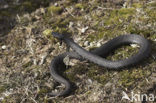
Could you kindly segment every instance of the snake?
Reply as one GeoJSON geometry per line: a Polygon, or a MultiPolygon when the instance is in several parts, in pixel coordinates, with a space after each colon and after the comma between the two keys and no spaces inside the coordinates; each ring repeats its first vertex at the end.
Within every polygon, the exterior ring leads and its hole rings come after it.
{"type": "Polygon", "coordinates": [[[120,70],[125,68],[126,67],[131,66],[138,63],[138,62],[142,60],[149,55],[150,51],[150,45],[149,41],[142,36],[141,35],[133,34],[127,34],[121,35],[117,37],[110,40],[104,44],[97,48],[93,50],[89,51],[86,50],[76,43],[73,39],[62,34],[57,32],[52,32],[52,34],[54,37],[67,44],[67,46],[71,48],[73,50],[71,51],[67,51],[54,57],[50,65],[50,72],[53,79],[59,83],[64,85],[66,87],[61,91],[57,92],[53,92],[49,93],[49,96],[66,96],[70,94],[72,90],[72,87],[70,82],[60,74],[61,65],[65,65],[65,63],[63,61],[66,56],[67,56],[71,59],[77,59],[81,61],[86,60],[89,62],[91,62],[103,67],[106,67],[107,69],[114,70],[120,70]],[[139,45],[139,49],[138,52],[129,57],[125,59],[117,60],[115,61],[104,58],[108,53],[117,48],[120,46],[126,45],[130,45],[128,44],[135,44],[139,45]]]}

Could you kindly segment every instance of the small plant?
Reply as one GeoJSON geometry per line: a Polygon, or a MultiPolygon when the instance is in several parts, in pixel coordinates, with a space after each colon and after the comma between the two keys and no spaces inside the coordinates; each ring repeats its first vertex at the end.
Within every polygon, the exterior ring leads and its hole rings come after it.
{"type": "Polygon", "coordinates": [[[85,8],[83,4],[79,3],[75,5],[75,8],[80,9],[84,9],[85,8]]]}
{"type": "Polygon", "coordinates": [[[48,13],[51,14],[52,13],[56,14],[60,14],[64,11],[63,10],[61,7],[51,6],[48,8],[48,13]]]}

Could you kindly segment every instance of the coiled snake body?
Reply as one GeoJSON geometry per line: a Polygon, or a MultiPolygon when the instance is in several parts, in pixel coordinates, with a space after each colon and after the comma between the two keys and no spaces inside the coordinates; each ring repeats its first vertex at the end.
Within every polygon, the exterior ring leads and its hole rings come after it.
{"type": "Polygon", "coordinates": [[[64,64],[63,61],[63,59],[67,56],[69,56],[69,58],[73,58],[81,60],[87,60],[94,63],[100,65],[98,66],[106,67],[110,69],[113,69],[118,70],[126,66],[132,65],[137,63],[144,58],[147,57],[150,51],[150,47],[149,43],[146,39],[141,36],[133,34],[126,35],[122,35],[115,38],[109,41],[100,47],[95,49],[95,50],[88,52],[90,51],[87,51],[74,42],[71,38],[66,37],[61,34],[59,34],[55,32],[53,32],[52,35],[56,38],[61,40],[66,43],[69,47],[70,47],[75,51],[70,52],[66,52],[55,57],[52,61],[50,67],[52,77],[58,82],[63,84],[65,85],[65,89],[61,92],[57,93],[50,93],[50,96],[63,96],[68,95],[71,91],[71,85],[68,80],[67,80],[60,75],[58,69],[60,65],[64,64]],[[122,45],[129,44],[133,44],[138,44],[140,47],[139,51],[134,55],[127,59],[115,61],[108,60],[102,57],[106,56],[107,53],[116,48],[122,45]]]}

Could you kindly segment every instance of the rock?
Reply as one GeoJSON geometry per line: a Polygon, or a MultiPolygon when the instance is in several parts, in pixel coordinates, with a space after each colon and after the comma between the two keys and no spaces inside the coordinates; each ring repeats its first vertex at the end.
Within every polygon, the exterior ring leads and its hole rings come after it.
{"type": "Polygon", "coordinates": [[[67,55],[63,60],[63,61],[68,67],[70,60],[69,55],[67,55]]]}
{"type": "Polygon", "coordinates": [[[6,49],[6,45],[4,45],[1,47],[4,51],[6,49]]]}
{"type": "Polygon", "coordinates": [[[97,44],[97,47],[100,47],[101,45],[101,43],[99,41],[97,44]]]}
{"type": "Polygon", "coordinates": [[[72,28],[74,23],[73,22],[69,22],[69,28],[72,28]]]}
{"type": "Polygon", "coordinates": [[[81,29],[81,33],[85,33],[88,28],[88,27],[88,26],[81,29]]]}
{"type": "Polygon", "coordinates": [[[44,64],[46,58],[48,54],[49,53],[45,53],[41,56],[41,60],[39,64],[40,65],[44,64]]]}
{"type": "Polygon", "coordinates": [[[84,46],[88,46],[89,45],[89,41],[85,41],[84,44],[84,46]]]}
{"type": "Polygon", "coordinates": [[[40,8],[40,12],[43,14],[45,14],[45,9],[44,8],[40,8]]]}
{"type": "Polygon", "coordinates": [[[138,47],[140,47],[136,44],[131,44],[131,47],[135,48],[138,47]]]}
{"type": "Polygon", "coordinates": [[[53,4],[56,6],[58,6],[58,3],[53,4]]]}
{"type": "Polygon", "coordinates": [[[75,64],[79,61],[75,59],[72,60],[70,60],[69,63],[70,66],[75,66],[75,64]]]}
{"type": "Polygon", "coordinates": [[[109,88],[113,85],[111,84],[113,83],[109,82],[105,84],[105,88],[109,88]]]}
{"type": "Polygon", "coordinates": [[[90,79],[88,79],[88,83],[91,84],[94,82],[90,79]]]}
{"type": "Polygon", "coordinates": [[[93,47],[94,45],[92,41],[90,44],[90,47],[93,47]]]}

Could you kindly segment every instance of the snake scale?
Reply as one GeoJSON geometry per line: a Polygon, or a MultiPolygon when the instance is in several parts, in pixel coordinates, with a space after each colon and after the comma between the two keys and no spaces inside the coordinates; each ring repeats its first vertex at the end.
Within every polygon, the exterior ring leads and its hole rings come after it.
{"type": "Polygon", "coordinates": [[[67,55],[71,59],[88,60],[86,61],[92,62],[98,65],[103,67],[107,67],[108,69],[119,70],[125,67],[136,64],[137,63],[142,60],[149,55],[150,51],[150,45],[147,39],[139,35],[133,34],[128,34],[119,36],[113,39],[102,45],[102,46],[91,51],[87,51],[80,46],[76,43],[75,43],[73,39],[65,36],[63,34],[55,33],[57,32],[52,32],[52,35],[56,38],[66,43],[73,51],[67,52],[66,52],[55,57],[54,58],[51,62],[50,67],[51,74],[54,80],[65,85],[65,89],[63,91],[59,92],[53,92],[48,94],[51,96],[65,96],[70,94],[71,93],[71,89],[72,87],[69,81],[59,74],[59,71],[60,65],[65,65],[63,61],[63,60],[67,55]],[[138,52],[130,57],[122,60],[114,61],[108,60],[102,57],[104,57],[105,56],[114,49],[122,45],[126,45],[129,44],[136,44],[140,46],[140,48],[138,52]]]}

